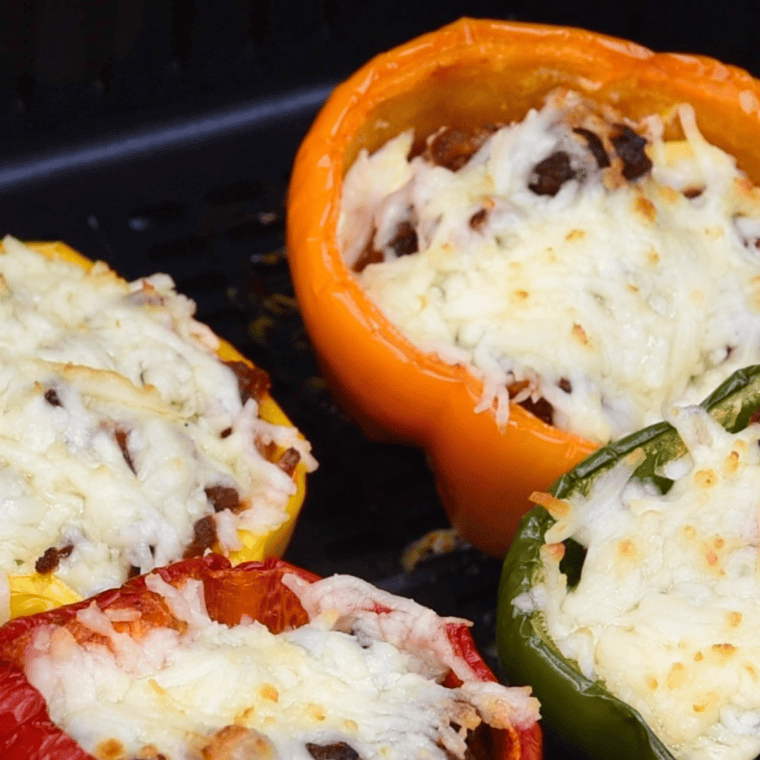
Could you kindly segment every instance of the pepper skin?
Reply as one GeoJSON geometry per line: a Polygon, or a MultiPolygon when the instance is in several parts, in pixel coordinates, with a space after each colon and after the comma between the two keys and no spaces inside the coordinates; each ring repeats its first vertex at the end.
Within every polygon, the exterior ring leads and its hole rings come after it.
{"type": "MultiPolygon", "coordinates": [[[[11,618],[37,613],[80,600],[80,596],[53,575],[34,574],[9,576],[11,592],[11,618]]],[[[298,490],[290,497],[287,506],[288,518],[278,529],[264,534],[240,531],[239,535],[243,548],[229,554],[234,563],[262,559],[269,556],[282,556],[289,542],[305,495],[306,469],[304,463],[299,463],[293,475],[298,490]]],[[[92,267],[93,262],[65,244],[58,242],[28,244],[35,250],[51,258],[62,259],[79,265],[88,270],[92,267]]],[[[261,418],[280,425],[293,425],[267,391],[260,403],[261,418]]],[[[229,343],[222,340],[217,352],[223,361],[242,361],[251,366],[251,362],[243,356],[229,343]]]]}
{"type": "MultiPolygon", "coordinates": [[[[589,757],[613,757],[634,760],[674,760],[672,756],[635,710],[608,692],[600,682],[592,681],[582,675],[576,663],[564,657],[547,633],[541,612],[522,611],[513,604],[514,598],[531,590],[543,572],[540,555],[545,533],[555,520],[542,508],[535,508],[526,515],[505,560],[500,583],[497,613],[497,640],[499,656],[507,680],[513,684],[530,683],[542,706],[542,716],[563,740],[580,749],[589,757]]],[[[646,456],[634,475],[664,490],[668,482],[657,478],[654,472],[667,462],[685,453],[685,448],[672,425],[663,422],[628,436],[601,449],[557,482],[550,491],[560,498],[566,498],[575,492],[586,493],[596,479],[633,450],[641,448],[646,456]]],[[[714,418],[732,432],[743,429],[760,404],[760,365],[736,373],[702,403],[714,418]]],[[[573,575],[580,572],[582,564],[581,553],[571,555],[567,569],[573,575]]]]}
{"type": "MultiPolygon", "coordinates": [[[[0,629],[0,755],[6,760],[93,760],[90,756],[50,721],[44,701],[19,670],[23,666],[25,650],[39,625],[65,625],[73,619],[78,611],[88,606],[93,600],[81,602],[10,622],[0,629]]],[[[295,596],[281,581],[284,574],[295,573],[311,583],[318,577],[276,558],[232,566],[226,558],[211,554],[156,570],[166,582],[179,582],[191,578],[203,581],[207,609],[211,618],[228,625],[237,625],[244,614],[263,623],[275,633],[307,623],[308,617],[295,596]]],[[[165,609],[147,589],[143,576],[129,581],[120,588],[104,592],[93,599],[100,609],[138,608],[142,611],[142,622],[170,624],[165,609]]],[[[537,723],[520,733],[516,742],[504,741],[507,732],[494,731],[495,760],[541,760],[541,732],[537,723]]],[[[496,679],[477,653],[467,627],[463,625],[451,625],[447,633],[455,651],[463,657],[484,681],[496,679]]]]}
{"type": "Polygon", "coordinates": [[[463,537],[494,556],[504,556],[532,491],[544,489],[599,445],[545,424],[514,403],[506,430],[500,430],[492,412],[473,413],[481,394],[482,383],[461,366],[451,366],[411,345],[372,304],[342,261],[336,236],[343,177],[361,148],[372,151],[410,126],[420,138],[445,125],[468,128],[520,119],[558,85],[575,89],[591,99],[611,103],[630,119],[667,111],[674,104],[687,101],[695,107],[700,128],[707,139],[737,157],[739,165],[755,182],[760,181],[760,154],[756,138],[760,123],[760,85],[747,73],[704,57],[654,53],[632,43],[577,29],[496,21],[463,19],[373,59],[333,92],[302,144],[295,161],[289,195],[287,239],[292,276],[302,315],[325,377],[342,406],[372,438],[417,446],[426,450],[448,518],[463,537]]]}

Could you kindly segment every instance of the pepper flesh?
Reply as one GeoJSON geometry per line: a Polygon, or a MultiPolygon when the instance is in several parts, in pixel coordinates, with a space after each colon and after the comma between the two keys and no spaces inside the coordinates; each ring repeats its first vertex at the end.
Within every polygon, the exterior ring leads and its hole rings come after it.
{"type": "Polygon", "coordinates": [[[595,101],[612,103],[624,116],[636,119],[651,113],[663,114],[680,101],[693,104],[704,137],[736,157],[740,167],[755,181],[760,180],[760,157],[755,138],[760,122],[760,85],[748,73],[703,57],[654,53],[633,43],[577,29],[496,21],[463,19],[373,59],[333,92],[302,144],[295,162],[289,194],[287,238],[291,270],[301,312],[325,377],[342,406],[372,438],[418,446],[427,452],[440,497],[453,525],[468,540],[494,556],[504,556],[532,491],[546,489],[554,480],[597,448],[597,444],[543,423],[520,406],[512,404],[507,428],[501,431],[492,412],[474,413],[483,385],[463,367],[450,365],[410,344],[367,297],[342,260],[336,237],[343,177],[361,148],[372,151],[411,126],[421,138],[446,125],[467,129],[520,119],[557,86],[572,88],[595,101]]]}
{"type": "MultiPolygon", "coordinates": [[[[21,673],[26,649],[40,625],[65,625],[93,600],[85,601],[16,620],[0,628],[0,753],[5,760],[93,760],[90,756],[50,721],[44,701],[21,673]]],[[[211,554],[156,570],[166,582],[178,584],[190,578],[203,581],[207,610],[211,618],[228,625],[236,625],[245,616],[263,623],[274,633],[308,623],[308,617],[294,593],[281,582],[285,574],[294,573],[310,582],[317,580],[317,576],[276,558],[270,558],[261,562],[249,562],[233,567],[226,558],[211,554]]],[[[93,599],[100,609],[136,608],[142,612],[141,624],[169,624],[163,605],[157,605],[142,576],[129,581],[120,588],[104,592],[93,599]]],[[[541,732],[536,722],[530,729],[517,732],[517,743],[504,738],[510,735],[505,731],[491,731],[496,760],[538,760],[541,756],[541,732]]],[[[467,627],[463,625],[451,625],[447,632],[455,652],[464,658],[483,681],[496,680],[477,652],[467,627]]]]}
{"type": "MultiPolygon", "coordinates": [[[[297,489],[286,505],[287,519],[276,529],[265,534],[242,530],[238,534],[243,548],[229,553],[233,563],[257,560],[270,556],[282,556],[291,538],[299,512],[305,496],[306,474],[305,464],[299,462],[293,476],[297,489]]],[[[77,602],[82,598],[53,574],[44,575],[34,573],[26,575],[9,575],[11,594],[10,606],[11,618],[38,613],[66,604],[77,602]]],[[[29,243],[31,248],[52,259],[61,259],[78,265],[87,270],[92,268],[93,262],[62,242],[29,243]]],[[[293,426],[293,425],[267,391],[260,401],[260,416],[273,424],[293,426]]],[[[251,362],[241,354],[230,344],[222,340],[217,352],[222,361],[241,361],[252,367],[251,362]]]]}
{"type": "MultiPolygon", "coordinates": [[[[564,657],[548,634],[540,611],[528,611],[512,604],[517,597],[530,591],[541,577],[542,563],[540,552],[545,533],[554,521],[543,508],[535,508],[527,514],[505,560],[500,581],[497,614],[497,640],[499,655],[507,680],[515,684],[530,683],[542,705],[542,716],[563,739],[594,757],[671,760],[672,756],[637,712],[605,689],[603,685],[582,675],[576,663],[564,657]]],[[[649,482],[661,492],[667,489],[669,482],[655,475],[664,464],[686,453],[685,447],[672,425],[663,422],[628,436],[601,449],[555,483],[550,492],[564,499],[575,493],[587,494],[596,479],[635,449],[641,449],[645,456],[633,476],[649,482]]],[[[731,432],[744,429],[760,405],[760,365],[736,373],[701,404],[712,416],[731,432]]],[[[570,561],[573,574],[579,573],[583,560],[578,556],[570,561]]]]}

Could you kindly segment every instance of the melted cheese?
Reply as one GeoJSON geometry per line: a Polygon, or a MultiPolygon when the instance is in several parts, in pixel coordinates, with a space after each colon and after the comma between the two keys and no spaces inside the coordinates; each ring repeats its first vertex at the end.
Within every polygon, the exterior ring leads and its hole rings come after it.
{"type": "Polygon", "coordinates": [[[587,500],[571,500],[569,510],[547,532],[543,554],[546,577],[531,596],[545,612],[548,630],[565,655],[577,660],[588,677],[602,680],[612,693],[634,706],[677,758],[753,759],[760,753],[760,534],[758,523],[760,484],[760,426],[754,425],[735,435],[727,433],[699,407],[678,408],[671,419],[689,449],[689,456],[669,467],[675,483],[666,496],[652,495],[628,480],[633,466],[625,462],[596,485],[587,500]],[[580,582],[570,591],[559,568],[560,542],[571,536],[588,548],[580,582]]]}
{"type": "MultiPolygon", "coordinates": [[[[257,622],[230,627],[211,621],[205,612],[201,582],[190,580],[178,591],[156,576],[148,576],[148,587],[166,598],[176,617],[189,623],[185,631],[155,627],[139,642],[114,630],[111,618],[94,605],[78,613],[78,622],[104,635],[110,644],[78,644],[69,630],[47,626],[39,630],[27,654],[26,675],[45,697],[52,720],[98,758],[106,747],[119,747],[119,757],[133,757],[150,745],[169,760],[187,760],[217,756],[203,752],[212,736],[228,725],[253,730],[274,757],[313,760],[305,745],[345,742],[363,758],[446,760],[445,746],[456,758],[464,755],[464,735],[448,724],[474,727],[483,718],[496,726],[530,724],[538,718],[536,703],[526,691],[478,681],[470,672],[460,688],[445,688],[438,680],[448,669],[430,645],[453,621],[394,596],[393,611],[380,615],[355,608],[356,601],[391,598],[357,579],[336,576],[309,589],[310,596],[322,610],[308,625],[275,636],[257,622]],[[409,629],[417,640],[408,648],[406,640],[392,642],[380,630],[385,627],[391,630],[409,629]],[[365,623],[358,632],[344,630],[351,615],[365,623]],[[382,625],[366,623],[367,619],[384,617],[382,625]],[[427,636],[429,646],[419,646],[427,636]]],[[[290,576],[292,587],[303,591],[296,577],[290,576]]],[[[119,610],[117,618],[136,611],[119,610]]],[[[459,669],[468,670],[469,665],[462,660],[459,669]]]]}
{"type": "Polygon", "coordinates": [[[284,522],[288,498],[296,488],[291,478],[257,451],[256,441],[298,448],[310,467],[314,461],[294,428],[272,425],[259,418],[256,402],[241,403],[236,377],[215,355],[218,339],[192,317],[195,304],[175,292],[169,276],[157,275],[129,284],[99,263],[90,272],[65,261],[52,261],[8,237],[0,253],[0,571],[10,574],[34,573],[36,561],[51,547],[71,549],[60,560],[56,574],[83,597],[123,582],[132,566],[144,572],[180,558],[192,540],[194,522],[215,513],[205,490],[216,485],[236,489],[242,502],[240,514],[220,513],[218,533],[223,549],[237,549],[237,529],[269,530],[284,522]]]}
{"type": "MultiPolygon", "coordinates": [[[[465,364],[485,382],[479,412],[497,406],[497,420],[504,424],[508,415],[507,385],[525,386],[516,400],[545,398],[553,407],[554,425],[602,443],[660,419],[663,403],[696,403],[736,369],[760,361],[760,257],[756,245],[760,229],[760,195],[737,169],[732,158],[702,139],[689,106],[679,110],[686,141],[664,143],[661,123],[653,117],[637,127],[648,137],[652,171],[632,181],[623,180],[616,166],[601,170],[572,128],[582,103],[576,95],[554,95],[540,111],[531,111],[522,122],[497,130],[459,171],[452,171],[418,156],[408,161],[413,135],[404,132],[371,156],[362,152],[346,176],[338,235],[347,264],[352,267],[368,244],[383,254],[385,261],[369,264],[356,276],[368,295],[411,342],[449,362],[465,364]],[[527,187],[538,163],[561,150],[567,154],[576,174],[553,195],[538,195],[527,187]],[[420,251],[399,257],[390,244],[402,221],[414,226],[420,251]]],[[[601,134],[620,116],[608,115],[601,134]]]]}

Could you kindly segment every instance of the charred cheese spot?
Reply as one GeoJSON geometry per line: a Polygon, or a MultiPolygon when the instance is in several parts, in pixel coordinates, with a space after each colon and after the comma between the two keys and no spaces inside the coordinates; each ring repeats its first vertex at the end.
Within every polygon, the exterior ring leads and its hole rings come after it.
{"type": "Polygon", "coordinates": [[[575,228],[568,233],[565,238],[567,242],[582,240],[586,237],[586,233],[583,229],[579,229],[575,228]]]}
{"type": "Polygon", "coordinates": [[[572,328],[571,334],[581,345],[585,346],[589,346],[589,340],[585,331],[580,324],[575,323],[572,328]]]}
{"type": "Polygon", "coordinates": [[[730,611],[727,616],[727,624],[731,627],[737,627],[741,624],[743,617],[741,613],[737,611],[730,611]]]}
{"type": "Polygon", "coordinates": [[[694,480],[697,487],[705,489],[711,488],[717,484],[718,480],[717,474],[711,469],[701,469],[694,473],[694,480]]]}
{"type": "Polygon", "coordinates": [[[657,210],[655,204],[649,199],[643,196],[637,196],[634,207],[636,213],[647,223],[653,223],[657,217],[657,210]]]}
{"type": "Polygon", "coordinates": [[[162,697],[167,695],[167,691],[154,679],[148,679],[147,683],[153,691],[157,694],[162,697]]]}
{"type": "Polygon", "coordinates": [[[678,202],[683,195],[668,185],[659,185],[658,188],[659,195],[664,202],[672,205],[678,202]]]}
{"type": "Polygon", "coordinates": [[[255,715],[256,711],[255,706],[251,706],[237,713],[235,717],[234,723],[238,724],[242,724],[247,722],[255,715]]]}
{"type": "Polygon", "coordinates": [[[672,690],[680,688],[686,683],[687,672],[685,667],[681,662],[677,662],[672,665],[667,675],[666,682],[667,687],[672,690]]]}
{"type": "Polygon", "coordinates": [[[97,760],[120,760],[126,756],[126,751],[124,745],[116,739],[107,739],[99,744],[95,749],[94,755],[97,760]]]}
{"type": "Polygon", "coordinates": [[[623,558],[629,560],[635,560],[638,555],[637,549],[635,543],[629,539],[623,539],[617,544],[618,554],[623,558]]]}
{"type": "Polygon", "coordinates": [[[732,450],[727,457],[725,462],[724,469],[724,474],[733,474],[737,472],[739,468],[740,462],[740,453],[736,450],[732,450]]]}
{"type": "Polygon", "coordinates": [[[262,685],[260,690],[260,694],[263,699],[274,702],[279,702],[279,692],[274,685],[266,683],[262,685]]]}
{"type": "Polygon", "coordinates": [[[711,647],[711,651],[717,655],[722,658],[728,658],[733,656],[736,650],[733,644],[727,643],[719,643],[721,644],[716,644],[711,647]]]}

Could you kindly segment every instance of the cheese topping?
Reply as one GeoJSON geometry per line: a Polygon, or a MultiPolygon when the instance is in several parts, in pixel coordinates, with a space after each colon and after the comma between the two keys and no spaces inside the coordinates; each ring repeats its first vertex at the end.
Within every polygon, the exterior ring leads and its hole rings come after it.
{"type": "Polygon", "coordinates": [[[145,572],[191,553],[202,553],[216,538],[224,551],[239,548],[237,530],[268,531],[284,522],[288,498],[297,489],[290,475],[259,452],[271,444],[294,449],[310,468],[315,466],[307,445],[292,427],[273,425],[259,418],[257,399],[242,400],[235,373],[214,354],[219,342],[210,330],[193,319],[194,303],[175,292],[171,278],[160,274],[129,284],[98,262],[89,273],[75,264],[50,259],[7,237],[0,252],[0,572],[16,574],[53,571],[83,597],[123,583],[129,573],[145,572]]]}
{"type": "Polygon", "coordinates": [[[429,138],[421,155],[411,132],[402,133],[373,154],[361,153],[345,177],[338,237],[345,258],[368,295],[411,342],[448,362],[466,365],[485,382],[479,412],[495,406],[498,422],[507,423],[510,396],[559,427],[602,443],[661,419],[663,404],[697,402],[735,370],[760,361],[760,195],[726,153],[706,143],[697,128],[692,107],[677,109],[685,140],[664,141],[662,120],[654,116],[634,125],[610,110],[584,102],[577,94],[562,92],[550,96],[541,111],[532,110],[521,123],[468,135],[447,128],[429,138]]]}
{"type": "MultiPolygon", "coordinates": [[[[148,588],[165,597],[174,615],[188,624],[185,630],[154,627],[139,641],[114,629],[114,621],[140,612],[128,609],[102,611],[94,604],[77,614],[77,622],[105,637],[104,642],[79,644],[68,628],[42,627],[27,651],[26,677],[45,697],[52,720],[96,758],[164,757],[168,760],[265,756],[309,760],[331,757],[395,760],[464,758],[466,733],[484,720],[497,727],[530,725],[538,719],[537,705],[527,689],[512,689],[466,676],[460,688],[443,687],[439,678],[449,669],[432,648],[421,646],[426,638],[439,639],[448,624],[461,622],[442,618],[412,602],[392,596],[393,610],[381,613],[354,608],[358,599],[371,600],[380,592],[358,579],[336,576],[307,588],[312,602],[323,609],[308,625],[275,635],[257,621],[230,627],[211,621],[205,611],[202,583],[190,579],[179,591],[156,575],[147,577],[148,588]],[[377,628],[415,632],[399,642],[389,641],[377,628]],[[255,742],[259,752],[248,755],[242,749],[255,742]],[[417,639],[407,648],[407,638],[417,639]]],[[[286,576],[289,586],[303,593],[298,577],[286,576]]]]}
{"type": "Polygon", "coordinates": [[[676,408],[671,419],[688,449],[688,456],[669,465],[667,475],[676,481],[665,496],[648,493],[639,482],[629,481],[635,462],[624,462],[595,484],[587,500],[576,496],[565,503],[564,513],[547,532],[542,554],[545,577],[520,604],[537,604],[543,611],[549,633],[565,656],[576,660],[587,677],[602,680],[611,692],[634,707],[677,758],[751,760],[760,754],[760,528],[757,521],[760,498],[760,426],[756,424],[735,435],[728,433],[699,407],[676,408]],[[568,536],[588,548],[578,585],[570,589],[559,565],[568,536]]]}

